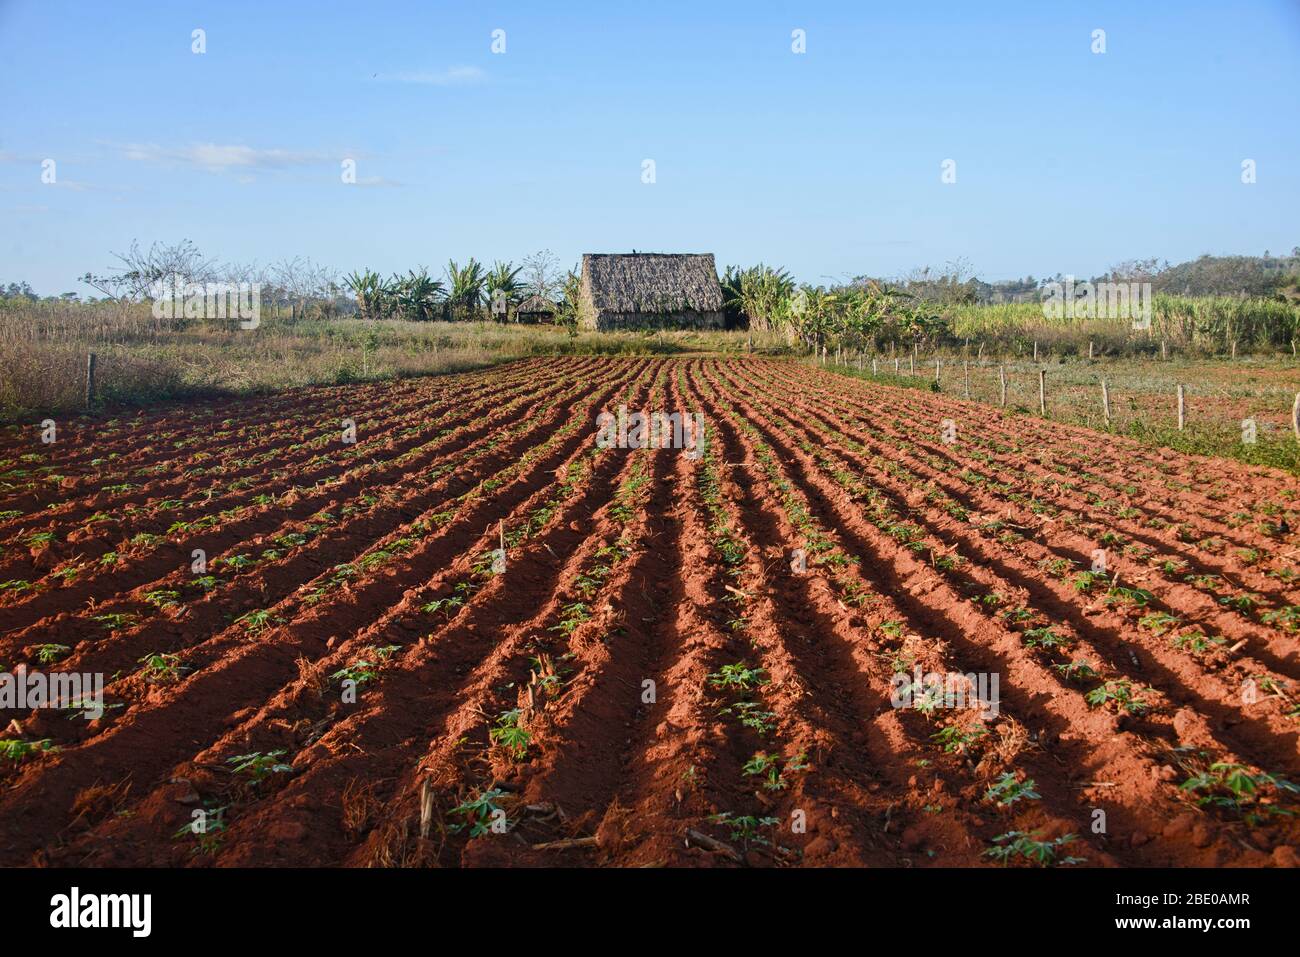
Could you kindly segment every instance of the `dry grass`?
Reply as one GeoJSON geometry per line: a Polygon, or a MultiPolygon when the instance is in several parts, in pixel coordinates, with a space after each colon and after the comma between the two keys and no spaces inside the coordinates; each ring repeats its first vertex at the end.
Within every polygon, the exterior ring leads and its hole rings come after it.
{"type": "Polygon", "coordinates": [[[355,838],[365,832],[376,818],[383,805],[376,795],[378,782],[355,777],[345,787],[341,797],[342,823],[347,833],[355,838]]]}
{"type": "Polygon", "coordinates": [[[125,804],[131,784],[128,778],[111,785],[98,784],[82,789],[75,797],[72,810],[75,816],[69,827],[91,826],[119,810],[125,804]]]}

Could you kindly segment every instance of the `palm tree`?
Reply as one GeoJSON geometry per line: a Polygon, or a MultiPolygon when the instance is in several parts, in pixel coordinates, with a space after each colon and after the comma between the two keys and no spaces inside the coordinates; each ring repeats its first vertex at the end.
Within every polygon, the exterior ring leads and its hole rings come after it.
{"type": "Polygon", "coordinates": [[[448,262],[447,273],[449,288],[446,303],[451,319],[467,321],[479,318],[478,312],[483,304],[486,278],[482,265],[472,257],[465,266],[461,267],[453,260],[448,262]]]}

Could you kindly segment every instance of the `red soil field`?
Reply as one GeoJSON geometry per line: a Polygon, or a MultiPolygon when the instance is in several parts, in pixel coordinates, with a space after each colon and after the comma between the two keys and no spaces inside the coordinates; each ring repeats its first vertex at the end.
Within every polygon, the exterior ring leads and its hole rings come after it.
{"type": "Polygon", "coordinates": [[[1297,864],[1300,701],[1297,481],[1279,472],[1187,456],[979,405],[830,375],[804,365],[760,359],[577,357],[527,360],[468,375],[299,391],[258,399],[58,423],[57,441],[43,445],[35,425],[0,437],[0,663],[6,669],[104,674],[105,714],[8,707],[2,737],[18,747],[0,761],[0,865],[673,866],[1293,866],[1297,864]],[[619,408],[704,414],[704,450],[598,448],[596,416],[619,408]],[[900,708],[890,694],[919,673],[997,676],[996,707],[951,707],[920,689],[900,708]]]}

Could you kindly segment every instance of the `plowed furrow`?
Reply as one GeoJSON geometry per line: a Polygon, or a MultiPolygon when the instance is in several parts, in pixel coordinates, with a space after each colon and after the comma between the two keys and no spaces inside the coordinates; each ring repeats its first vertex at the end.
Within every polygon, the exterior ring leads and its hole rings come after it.
{"type": "MultiPolygon", "coordinates": [[[[300,794],[312,794],[312,827],[317,840],[330,844],[332,860],[351,855],[364,865],[386,852],[387,828],[398,820],[404,791],[412,778],[422,779],[419,745],[438,727],[452,727],[435,740],[449,740],[452,751],[461,745],[465,722],[474,725],[492,693],[520,678],[536,640],[537,605],[550,607],[556,583],[571,573],[573,560],[557,558],[587,548],[621,463],[606,454],[594,457],[594,470],[574,477],[575,489],[542,528],[530,534],[510,556],[505,572],[495,576],[444,626],[432,632],[388,674],[361,711],[335,725],[297,759],[305,770],[271,801],[253,807],[237,819],[221,863],[291,863],[297,859],[293,848],[270,848],[257,837],[266,828],[301,826],[300,794]],[[353,824],[334,812],[356,799],[371,809],[363,825],[353,824]]],[[[575,451],[570,463],[593,460],[589,433],[586,446],[575,451]]],[[[518,525],[543,496],[537,496],[506,523],[518,525]]]]}
{"type": "MultiPolygon", "coordinates": [[[[865,640],[853,623],[859,616],[849,613],[849,601],[873,608],[879,629],[883,622],[904,623],[900,633],[920,639],[914,649],[902,644],[903,656],[923,655],[929,670],[962,674],[971,668],[945,665],[947,655],[942,640],[931,644],[921,637],[934,634],[933,627],[890,588],[857,576],[849,566],[840,574],[845,586],[836,594],[819,575],[792,576],[792,580],[803,584],[805,606],[822,606],[824,623],[811,631],[815,634],[835,633],[840,640],[837,667],[859,677],[848,685],[862,702],[858,707],[875,719],[871,727],[887,756],[908,743],[913,754],[936,751],[926,743],[926,730],[915,714],[897,714],[888,696],[893,671],[881,668],[881,659],[890,657],[880,645],[865,640]]],[[[936,762],[933,756],[910,768],[882,755],[880,767],[893,769],[892,790],[908,797],[892,809],[891,821],[899,831],[908,831],[907,845],[936,847],[957,858],[947,863],[973,863],[995,831],[986,833],[982,822],[965,813],[960,804],[983,792],[970,775],[951,765],[929,786],[919,786],[916,769],[936,762]],[[934,808],[944,809],[936,817],[934,808]]],[[[812,521],[802,532],[785,520],[777,540],[804,541],[811,565],[818,546],[818,492],[803,488],[797,475],[786,477],[783,467],[771,465],[793,507],[810,510],[812,521]]],[[[1076,797],[1057,769],[1028,755],[1021,758],[1041,787],[1054,820],[1067,820],[1076,797]]],[[[753,444],[763,435],[741,408],[736,409],[742,427],[735,434],[745,444],[753,471],[762,473],[755,465],[762,451],[753,444]],[[745,429],[753,431],[754,438],[747,438],[745,429]]],[[[802,675],[828,673],[832,665],[810,663],[799,668],[802,675]]],[[[1014,721],[1017,710],[1003,698],[1002,708],[1014,721]]],[[[786,617],[799,614],[796,607],[784,611],[786,617]]]]}
{"type": "MultiPolygon", "coordinates": [[[[1200,490],[1209,483],[1180,485],[1175,495],[1168,494],[1169,471],[1176,466],[1160,461],[1168,456],[1173,462],[1196,461],[1214,481],[1239,482],[1244,472],[1260,483],[1263,496],[1286,490],[1278,484],[1277,473],[1256,467],[1232,466],[1240,472],[1223,472],[1214,460],[1177,457],[1162,450],[1153,450],[1124,437],[1098,434],[1079,429],[1071,442],[1067,427],[1023,415],[1012,416],[979,405],[936,396],[922,398],[916,391],[849,381],[836,394],[869,416],[882,408],[866,395],[875,390],[888,410],[897,412],[899,423],[914,421],[926,422],[947,415],[978,423],[976,440],[1002,457],[998,461],[1014,466],[1018,463],[1005,457],[1010,450],[1029,456],[1050,456],[1048,471],[1039,473],[1058,479],[1067,474],[1074,483],[1083,477],[1114,494],[1137,481],[1148,497],[1140,503],[1145,509],[1159,501],[1165,517],[1174,523],[1190,511],[1227,520],[1223,504],[1200,490]]],[[[825,392],[825,382],[799,370],[776,370],[773,375],[786,377],[799,388],[825,392]]],[[[1032,462],[1022,463],[1038,468],[1040,463],[1032,462]]]]}
{"type": "MultiPolygon", "coordinates": [[[[1147,633],[1119,614],[1104,612],[1094,599],[1081,609],[1078,591],[1058,583],[1039,580],[1032,565],[995,541],[965,532],[965,528],[942,513],[917,511],[935,525],[925,526],[931,535],[943,534],[944,539],[930,542],[932,550],[954,546],[971,564],[942,572],[960,592],[975,596],[1000,595],[1009,606],[1012,596],[1024,596],[1022,607],[1042,614],[1047,621],[1064,626],[1077,640],[1073,653],[1108,662],[1118,673],[1152,687],[1167,696],[1174,706],[1189,704],[1206,714],[1222,732],[1207,735],[1198,727],[1197,742],[1215,747],[1219,752],[1244,754],[1260,764],[1290,771],[1295,762],[1294,750],[1278,752],[1276,745],[1292,729],[1288,720],[1275,710],[1272,714],[1244,714],[1241,704],[1241,682],[1229,683],[1206,673],[1163,643],[1147,639],[1147,633]],[[1140,661],[1130,648],[1135,644],[1149,652],[1140,661]]],[[[1239,663],[1242,677],[1252,673],[1268,674],[1264,668],[1245,659],[1239,663]]],[[[1160,724],[1171,743],[1180,743],[1170,717],[1160,724]]],[[[906,488],[892,488],[894,505],[905,508],[906,488]]],[[[797,430],[823,444],[828,436],[797,430]]],[[[794,424],[770,412],[774,420],[794,424]]],[[[1161,607],[1154,603],[1149,606],[1152,612],[1161,607]]],[[[892,484],[886,477],[881,487],[892,484]]]]}
{"type": "MultiPolygon", "coordinates": [[[[277,397],[240,403],[238,420],[229,416],[227,403],[215,403],[211,413],[196,412],[189,406],[179,417],[186,421],[182,428],[167,429],[165,423],[179,418],[164,411],[136,414],[129,427],[104,426],[91,420],[71,420],[51,446],[40,443],[34,430],[19,433],[23,439],[2,450],[4,455],[20,455],[31,452],[56,457],[61,474],[67,474],[72,487],[86,494],[97,486],[148,468],[173,466],[176,461],[197,455],[239,458],[244,451],[264,447],[267,427],[276,427],[292,437],[319,426],[321,409],[338,409],[342,400],[352,418],[368,418],[371,414],[405,412],[422,404],[456,399],[463,385],[488,386],[481,375],[465,374],[450,377],[360,386],[302,389],[277,397]]],[[[537,360],[525,360],[501,371],[503,380],[518,372],[524,374],[537,360]]],[[[564,360],[553,371],[582,367],[585,360],[564,360]]],[[[47,492],[29,504],[38,507],[51,499],[65,497],[47,492]]],[[[10,495],[3,508],[17,508],[21,504],[10,495]]]]}
{"type": "MultiPolygon", "coordinates": [[[[65,609],[75,603],[97,604],[107,598],[146,588],[179,568],[187,570],[194,547],[202,548],[215,565],[237,551],[242,543],[295,532],[291,522],[300,522],[350,497],[367,495],[372,487],[412,481],[434,463],[439,474],[460,467],[489,451],[500,438],[503,423],[526,421],[549,400],[567,394],[547,389],[539,398],[522,397],[482,419],[471,417],[416,452],[357,466],[309,489],[291,492],[287,499],[274,505],[248,507],[228,515],[217,525],[161,542],[139,555],[124,556],[107,571],[96,574],[63,589],[42,593],[7,613],[13,629],[36,622],[49,608],[65,609]]],[[[568,395],[584,387],[568,389],[568,395]]]]}
{"type": "MultiPolygon", "coordinates": [[[[877,589],[893,598],[915,633],[936,638],[954,649],[963,665],[953,670],[1001,675],[1002,710],[1019,718],[1040,741],[1056,744],[1057,758],[1084,743],[1083,752],[1063,761],[1061,772],[1069,773],[1070,782],[1060,788],[1061,797],[1084,789],[1080,779],[1122,783],[1141,795],[1129,805],[1114,806],[1112,820],[1121,820],[1123,829],[1149,834],[1159,831],[1178,808],[1170,791],[1161,795],[1153,765],[1154,750],[1131,731],[1121,731],[1113,716],[1090,709],[1076,693],[1017,640],[1017,636],[996,620],[989,619],[945,583],[932,567],[918,560],[910,549],[903,548],[854,516],[843,504],[844,495],[833,490],[808,467],[806,454],[787,448],[793,481],[807,491],[814,516],[829,512],[854,553],[863,556],[863,570],[889,571],[889,577],[875,582],[877,589]],[[1142,769],[1139,776],[1123,768],[1136,762],[1142,769]],[[1152,817],[1163,806],[1166,818],[1152,817]],[[1115,747],[1116,739],[1129,741],[1127,746],[1115,747]]],[[[776,436],[757,425],[757,431],[778,447],[782,444],[776,436]]],[[[1034,778],[1051,770],[1051,764],[1039,762],[1034,778]]],[[[1075,828],[1087,822],[1076,817],[1075,828]]]]}
{"type": "MultiPolygon", "coordinates": [[[[1091,596],[1054,579],[1039,582],[1042,568],[1062,560],[1077,568],[1087,567],[1099,543],[1074,534],[1066,524],[1043,520],[1017,503],[994,500],[977,488],[963,490],[942,472],[910,457],[888,472],[872,465],[883,453],[870,436],[854,429],[852,439],[838,430],[832,418],[807,405],[796,402],[808,431],[795,427],[788,417],[772,415],[786,428],[815,439],[820,447],[830,439],[830,445],[817,453],[818,458],[828,458],[827,447],[837,450],[835,468],[865,469],[877,487],[888,490],[890,501],[898,511],[924,514],[934,534],[965,546],[974,541],[988,563],[1000,563],[1005,578],[1014,578],[1017,586],[1034,590],[1049,603],[1065,603],[1064,615],[1086,615],[1095,622],[1104,610],[1097,596],[1091,596]],[[962,514],[976,511],[1017,520],[1014,526],[1027,531],[1008,547],[992,530],[995,524],[967,526],[962,514]],[[933,503],[936,488],[959,507],[943,511],[933,503]],[[878,453],[875,460],[864,458],[862,451],[878,453]]],[[[1175,612],[1182,625],[1204,625],[1207,632],[1228,634],[1233,642],[1249,638],[1258,662],[1245,653],[1238,660],[1242,673],[1286,675],[1295,665],[1282,659],[1292,653],[1294,642],[1270,629],[1234,616],[1203,594],[1176,582],[1166,582],[1117,552],[1108,556],[1108,570],[1126,581],[1139,583],[1154,594],[1142,607],[1150,613],[1175,612]]],[[[1129,619],[1107,616],[1134,631],[1139,642],[1152,636],[1129,619]]],[[[1155,654],[1163,657],[1170,651],[1166,643],[1154,643],[1155,654]]]]}
{"type": "MultiPolygon", "coordinates": [[[[871,424],[887,434],[916,442],[926,453],[953,461],[998,494],[1006,495],[1017,489],[1035,498],[1047,498],[1087,518],[1088,508],[1073,491],[1082,487],[1079,478],[1090,473],[1079,468],[1068,469],[1072,481],[1062,481],[1058,466],[1047,470],[1034,461],[1033,448],[1028,460],[1011,458],[1003,447],[989,441],[982,422],[975,428],[960,429],[961,447],[993,448],[993,455],[983,453],[976,459],[935,441],[943,423],[931,410],[906,417],[876,418],[871,424]],[[990,464],[1002,470],[990,473],[990,464]],[[1027,483],[1021,475],[1033,476],[1027,483]]],[[[1177,536],[1188,534],[1185,520],[1194,517],[1207,536],[1221,536],[1241,546],[1254,548],[1266,557],[1285,540],[1236,530],[1231,526],[1205,519],[1205,509],[1191,509],[1187,500],[1175,501],[1171,509],[1151,509],[1151,496],[1135,497],[1137,488],[1105,485],[1100,481],[1083,489],[1091,500],[1086,504],[1109,505],[1103,518],[1108,528],[1117,529],[1152,549],[1162,548],[1178,555],[1192,572],[1223,571],[1232,565],[1226,556],[1210,553],[1177,536]],[[1137,520],[1129,521],[1125,509],[1137,514],[1137,520]]],[[[1285,589],[1252,568],[1238,565],[1233,574],[1249,587],[1285,604],[1295,599],[1295,589],[1285,589]]],[[[841,409],[843,397],[819,388],[816,394],[841,409]]],[[[953,422],[969,423],[971,407],[951,410],[960,417],[953,422]]],[[[1050,461],[1052,454],[1039,448],[1036,455],[1050,461]]],[[[861,421],[859,408],[848,415],[850,420],[861,421]]]]}
{"type": "Polygon", "coordinates": [[[77,711],[0,699],[6,757],[0,764],[0,864],[192,866],[991,866],[1148,866],[1289,864],[1300,837],[1300,573],[1300,485],[1280,472],[1150,448],[1120,437],[829,372],[801,362],[702,356],[689,358],[534,358],[459,376],[312,389],[215,405],[171,405],[111,420],[69,419],[51,448],[29,427],[0,434],[0,661],[8,671],[104,673],[107,712],[91,723],[77,711]],[[704,448],[600,448],[598,411],[702,413],[704,448]],[[344,416],[357,421],[360,441],[346,447],[333,427],[344,416]],[[204,834],[188,828],[197,810],[213,824],[204,834]]]}
{"type": "MultiPolygon", "coordinates": [[[[213,452],[186,449],[185,462],[164,464],[164,477],[133,485],[131,491],[115,494],[102,491],[103,486],[115,485],[137,477],[136,473],[110,467],[117,462],[104,462],[87,488],[83,482],[64,481],[60,490],[61,502],[52,502],[40,511],[0,523],[0,536],[7,545],[37,530],[52,531],[66,541],[67,528],[104,509],[111,513],[129,512],[138,520],[148,517],[153,510],[139,507],[164,499],[181,503],[167,510],[180,512],[201,495],[205,506],[227,507],[253,494],[225,493],[213,500],[205,489],[195,489],[196,481],[219,479],[228,486],[266,486],[266,478],[280,471],[302,480],[302,474],[341,433],[337,419],[324,426],[318,412],[311,422],[267,422],[264,427],[241,429],[252,434],[237,444],[224,442],[213,452]]],[[[435,402],[422,395],[397,404],[380,403],[363,411],[348,407],[342,413],[360,423],[373,423],[371,416],[382,414],[386,427],[359,430],[357,444],[342,450],[352,457],[374,455],[392,457],[417,444],[423,433],[444,417],[490,396],[500,400],[531,385],[529,370],[519,369],[495,382],[468,389],[455,396],[435,402]]]]}
{"type": "MultiPolygon", "coordinates": [[[[581,783],[569,781],[570,788],[533,800],[538,780],[516,762],[521,755],[508,748],[489,748],[490,777],[519,795],[520,806],[554,806],[558,815],[591,828],[607,807],[606,779],[618,754],[607,738],[613,734],[620,742],[651,707],[644,702],[642,681],[656,674],[652,665],[661,651],[649,641],[650,625],[666,606],[655,599],[667,591],[672,576],[666,563],[648,579],[646,561],[665,561],[667,556],[644,543],[659,538],[665,504],[671,495],[670,469],[664,452],[612,449],[604,454],[627,460],[627,475],[607,513],[607,542],[580,568],[584,577],[559,597],[559,618],[547,629],[564,637],[566,650],[552,650],[553,659],[561,661],[562,690],[553,702],[549,694],[521,705],[518,724],[530,734],[530,746],[542,752],[540,777],[549,780],[558,767],[563,782],[567,779],[570,720],[585,712],[576,705],[595,700],[605,718],[602,727],[582,727],[598,737],[578,736],[583,748],[581,783]],[[620,670],[612,679],[606,670],[613,660],[620,670]],[[634,679],[623,673],[624,666],[638,672],[634,679]],[[630,542],[640,543],[629,554],[630,542]]],[[[466,860],[475,860],[480,852],[500,853],[490,842],[471,840],[461,853],[466,860]]],[[[659,408],[663,398],[664,377],[659,375],[644,407],[659,408]]],[[[454,769],[433,779],[441,788],[454,787],[463,776],[454,769]]],[[[458,850],[461,842],[453,841],[450,850],[458,850]]]]}
{"type": "MultiPolygon", "coordinates": [[[[1046,498],[1067,509],[1081,510],[1080,493],[1096,499],[1123,503],[1103,516],[1108,528],[1122,530],[1128,537],[1178,556],[1192,572],[1222,572],[1230,564],[1223,558],[1200,549],[1179,538],[1177,532],[1191,522],[1203,531],[1201,538],[1218,537],[1237,547],[1263,550],[1263,555],[1278,547],[1279,540],[1234,527],[1209,517],[1207,508],[1191,510],[1186,497],[1156,508],[1150,496],[1133,496],[1123,484],[1099,477],[1089,485],[1080,480],[1091,473],[1079,467],[1068,469],[1046,468],[1034,459],[1036,453],[1059,467],[1055,447],[1045,454],[1040,446],[1028,446],[1028,454],[1016,458],[988,438],[989,424],[979,419],[988,411],[971,405],[940,410],[893,403],[900,415],[884,418],[876,416],[871,424],[887,434],[913,442],[928,453],[953,461],[967,474],[975,475],[1000,493],[1015,490],[1039,498],[1046,498]],[[994,450],[977,460],[954,454],[954,450],[935,441],[940,432],[944,412],[956,417],[963,443],[994,450]],[[1123,507],[1147,516],[1145,524],[1123,518],[1123,507]],[[1069,492],[1062,488],[1061,470],[1070,474],[1069,492]],[[1024,475],[1032,476],[1033,482],[1026,483],[1024,475]],[[969,427],[973,416],[978,425],[969,427]]],[[[1247,567],[1237,566],[1234,573],[1253,589],[1289,604],[1299,593],[1292,589],[1283,589],[1247,567]]],[[[847,392],[836,396],[810,384],[805,388],[833,401],[845,401],[847,392]]],[[[870,409],[855,409],[856,421],[869,421],[870,409]]]]}
{"type": "MultiPolygon", "coordinates": [[[[273,607],[323,572],[362,561],[375,542],[401,541],[413,534],[410,515],[443,515],[453,508],[458,491],[490,476],[510,454],[508,447],[495,456],[463,463],[458,473],[445,476],[423,488],[395,489],[391,500],[384,498],[367,511],[350,514],[346,523],[321,534],[306,545],[289,551],[286,556],[232,581],[206,599],[183,607],[178,614],[154,616],[143,624],[83,648],[78,644],[59,667],[81,671],[100,671],[111,674],[123,670],[132,670],[144,655],[176,653],[194,647],[254,610],[273,607]]],[[[49,629],[49,637],[70,644],[76,632],[60,620],[49,629]]],[[[570,413],[561,408],[532,424],[544,428],[555,426],[570,413]]],[[[32,628],[22,636],[28,642],[42,637],[32,628]]],[[[120,606],[103,602],[94,610],[98,613],[120,606]]],[[[178,576],[176,588],[184,587],[185,576],[178,576]]],[[[521,448],[530,439],[520,437],[521,448]]]]}
{"type": "Polygon", "coordinates": [[[151,781],[172,763],[195,751],[193,736],[202,728],[218,727],[231,714],[267,698],[295,675],[299,656],[314,660],[327,650],[327,637],[351,634],[374,616],[375,610],[393,606],[407,588],[427,581],[432,573],[462,556],[495,515],[505,514],[545,484],[545,479],[586,437],[575,429],[571,436],[528,464],[523,474],[488,494],[469,489],[474,498],[454,524],[441,528],[403,558],[398,575],[374,575],[316,606],[277,606],[275,610],[286,622],[252,642],[232,634],[226,655],[190,676],[146,710],[114,723],[112,728],[83,744],[29,770],[0,801],[0,838],[7,856],[33,852],[41,842],[33,832],[15,833],[8,826],[30,814],[42,818],[41,832],[60,832],[59,818],[68,814],[76,794],[129,761],[138,780],[151,781]]]}
{"type": "MultiPolygon", "coordinates": [[[[574,630],[570,644],[574,673],[557,699],[531,697],[523,704],[543,755],[541,773],[526,771],[519,785],[520,831],[536,849],[506,848],[482,838],[469,844],[464,860],[479,861],[507,854],[514,863],[566,863],[590,857],[591,849],[563,846],[563,840],[599,833],[601,860],[668,864],[682,857],[681,838],[688,822],[698,821],[704,807],[713,812],[736,806],[743,756],[723,753],[734,738],[725,729],[702,736],[699,725],[718,724],[716,716],[703,714],[708,659],[728,643],[716,623],[703,618],[688,594],[691,567],[688,555],[699,555],[700,539],[688,540],[676,525],[684,519],[684,486],[691,478],[691,462],[679,449],[616,452],[630,459],[652,458],[649,495],[619,541],[654,541],[654,551],[640,552],[613,569],[608,587],[590,597],[597,615],[574,630]],[[665,834],[661,823],[649,834],[636,822],[659,819],[661,814],[681,822],[665,834]],[[683,801],[698,808],[694,816],[683,810],[683,801]],[[700,807],[710,797],[723,803],[700,807]],[[627,778],[645,783],[628,788],[627,778]]],[[[673,389],[667,407],[682,409],[673,389]]],[[[595,574],[589,566],[580,584],[595,574]]],[[[656,396],[649,408],[662,408],[656,396]]]]}
{"type": "MultiPolygon", "coordinates": [[[[150,552],[166,547],[177,536],[220,520],[222,530],[243,516],[259,514],[265,494],[252,484],[246,491],[194,504],[204,514],[182,519],[191,509],[169,507],[151,520],[146,516],[126,522],[109,521],[88,531],[74,543],[50,547],[58,552],[33,554],[27,565],[45,567],[65,557],[81,564],[77,581],[83,589],[105,579],[101,566],[107,552],[117,559],[112,568],[123,566],[123,555],[135,558],[150,558],[150,552]],[[87,564],[92,568],[90,574],[82,574],[87,564]]],[[[440,431],[431,439],[425,435],[403,442],[386,441],[390,454],[376,456],[371,448],[364,457],[345,452],[340,459],[295,475],[297,481],[290,491],[300,502],[315,490],[332,491],[330,487],[363,476],[381,482],[384,472],[400,466],[410,467],[461,441],[479,439],[489,434],[501,420],[518,414],[522,405],[525,416],[538,404],[563,393],[563,384],[554,384],[537,393],[524,392],[505,402],[494,397],[475,405],[460,409],[445,421],[433,423],[440,431]],[[361,465],[356,464],[361,458],[369,458],[361,465]]],[[[43,593],[46,603],[68,600],[68,586],[56,589],[43,593]]],[[[52,572],[41,581],[52,585],[56,572],[52,572]]],[[[9,568],[4,574],[21,574],[21,569],[9,568]]],[[[40,605],[40,594],[28,604],[40,605]]]]}
{"type": "Polygon", "coordinates": [[[1258,535],[1253,527],[1241,525],[1224,505],[1224,489],[1235,490],[1246,475],[1263,502],[1285,492],[1275,472],[1257,467],[1237,466],[1238,474],[1227,473],[1212,459],[1195,459],[1198,468],[1184,480],[1175,478],[1176,466],[1158,461],[1165,456],[1181,463],[1185,458],[1143,447],[1121,437],[1083,433],[1073,442],[1063,441],[1064,436],[1052,434],[1050,426],[1028,416],[998,417],[975,405],[946,400],[939,408],[928,407],[913,394],[901,399],[899,408],[910,415],[901,424],[947,414],[979,423],[971,439],[992,451],[989,462],[1012,471],[1025,470],[1041,479],[1084,489],[1091,496],[1123,500],[1171,527],[1193,520],[1208,533],[1226,535],[1239,544],[1266,549],[1297,541],[1295,533],[1273,537],[1258,535]],[[1123,449],[1123,456],[1114,455],[1114,449],[1123,449]],[[1062,476],[1069,476],[1069,483],[1062,483],[1062,476]]]}
{"type": "MultiPolygon", "coordinates": [[[[119,446],[133,451],[117,453],[118,442],[101,439],[93,443],[98,455],[89,462],[76,463],[73,456],[62,454],[58,441],[45,449],[65,477],[60,486],[61,498],[76,500],[96,498],[105,486],[146,479],[129,493],[106,493],[109,505],[122,506],[140,503],[184,485],[182,474],[190,463],[206,463],[200,474],[219,474],[228,479],[256,473],[253,467],[234,466],[244,471],[229,471],[230,464],[260,459],[268,452],[267,435],[280,437],[282,442],[268,451],[285,452],[280,461],[296,464],[310,455],[320,442],[310,437],[317,432],[322,440],[335,430],[332,422],[327,430],[321,420],[324,407],[285,419],[241,419],[238,431],[200,434],[148,432],[144,437],[130,437],[119,446]]],[[[349,404],[348,414],[362,422],[379,412],[399,419],[430,402],[430,396],[413,396],[349,404]]],[[[68,505],[40,509],[41,516],[63,517],[68,505]]],[[[21,507],[17,501],[9,507],[21,507]]]]}
{"type": "MultiPolygon", "coordinates": [[[[491,577],[454,619],[429,629],[430,620],[443,616],[420,610],[422,603],[449,581],[471,579],[476,558],[494,539],[494,531],[417,592],[409,592],[397,609],[342,643],[312,668],[316,675],[328,675],[376,648],[400,648],[381,671],[383,681],[354,706],[328,702],[338,690],[312,692],[312,682],[300,679],[186,765],[193,769],[220,762],[223,755],[257,749],[286,748],[302,772],[278,792],[245,794],[226,817],[235,819],[226,834],[220,863],[290,863],[298,860],[294,845],[268,845],[255,836],[264,831],[281,832],[303,826],[294,820],[308,818],[316,841],[336,846],[329,858],[342,858],[355,835],[341,822],[341,807],[351,799],[354,782],[368,788],[365,800],[387,804],[396,774],[411,761],[421,730],[436,718],[469,666],[478,657],[496,658],[500,651],[493,645],[533,606],[526,595],[544,596],[550,589],[548,556],[580,537],[571,526],[608,492],[612,463],[605,460],[591,477],[572,475],[577,488],[563,495],[564,507],[526,541],[526,553],[514,555],[503,574],[491,577]],[[369,769],[366,775],[349,774],[358,761],[369,769]]],[[[111,824],[94,842],[104,853],[126,841],[149,856],[185,863],[189,849],[184,845],[148,845],[148,832],[157,831],[156,818],[176,818],[179,810],[166,787],[149,795],[142,823],[111,824]]],[[[528,524],[528,515],[552,492],[541,488],[509,515],[506,524],[528,524]]],[[[570,475],[569,465],[585,468],[591,451],[579,446],[558,471],[570,475]]],[[[320,859],[322,845],[313,845],[313,859],[320,859]]]]}

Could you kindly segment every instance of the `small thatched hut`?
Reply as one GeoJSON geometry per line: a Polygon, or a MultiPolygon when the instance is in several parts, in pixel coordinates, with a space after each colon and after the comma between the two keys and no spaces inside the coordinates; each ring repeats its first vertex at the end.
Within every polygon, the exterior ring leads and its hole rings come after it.
{"type": "Polygon", "coordinates": [[[724,303],[712,254],[667,254],[634,252],[630,254],[584,254],[582,258],[580,325],[597,330],[656,327],[722,328],[724,324],[724,303]]]}
{"type": "Polygon", "coordinates": [[[515,318],[517,322],[531,324],[554,322],[558,308],[555,302],[539,294],[534,294],[523,300],[515,309],[515,318]]]}

